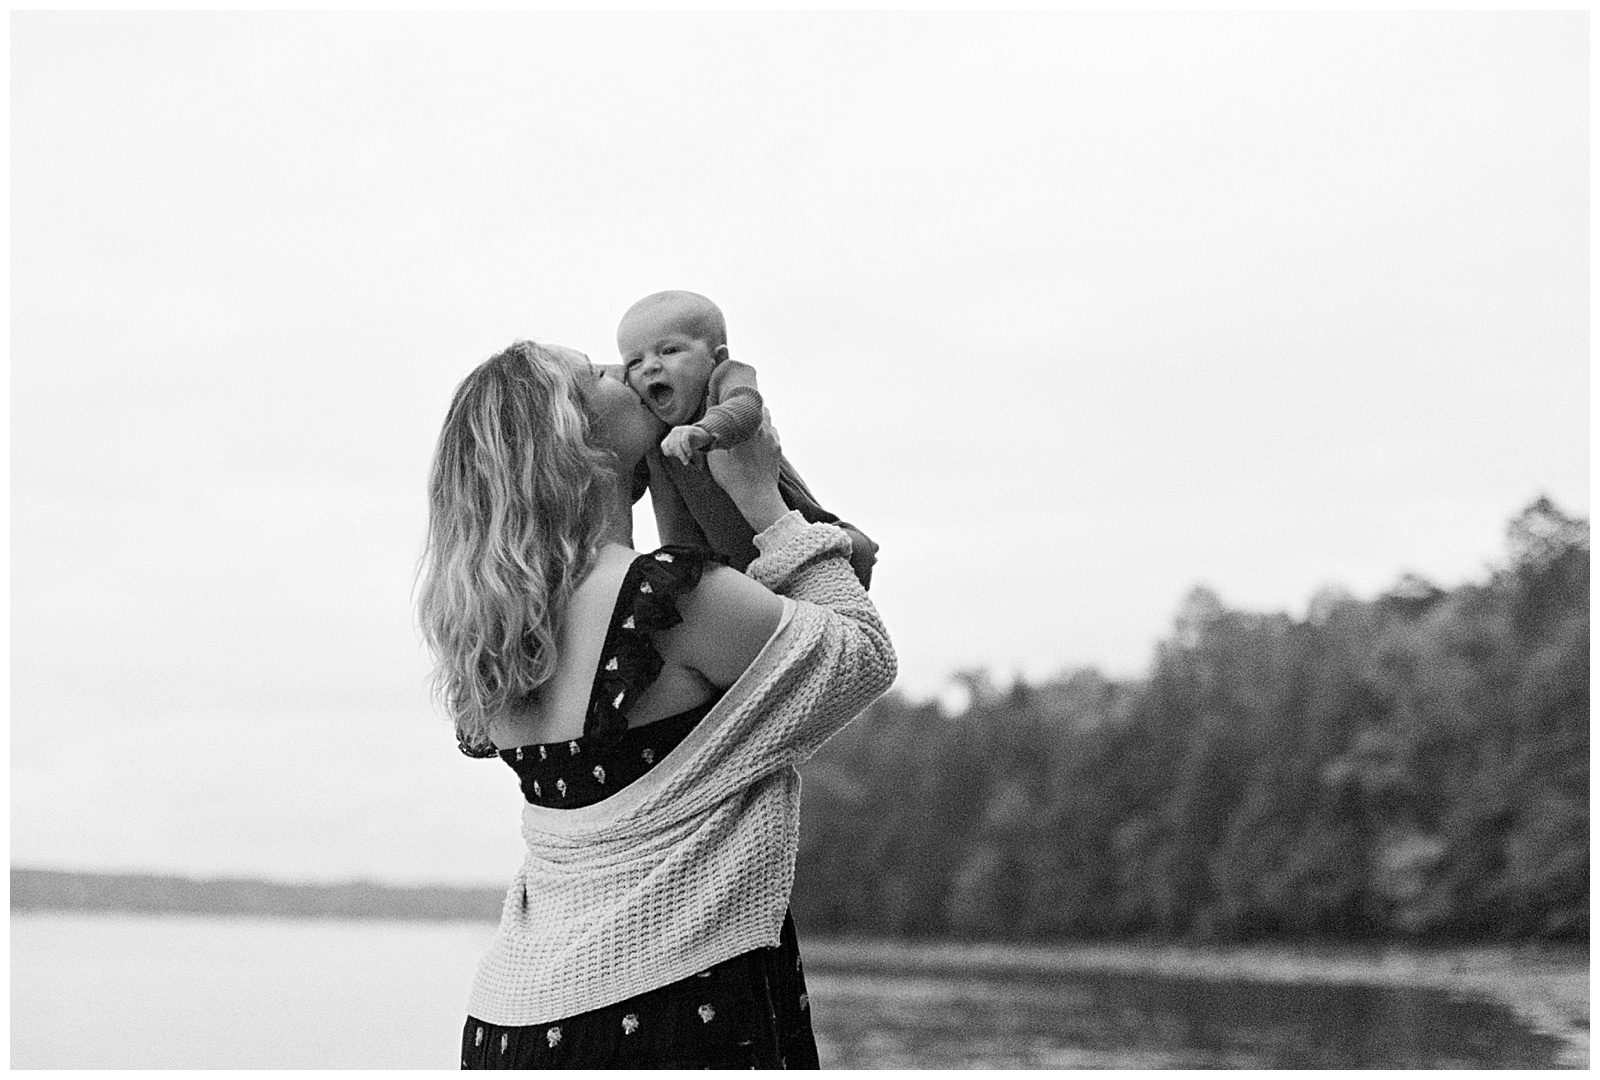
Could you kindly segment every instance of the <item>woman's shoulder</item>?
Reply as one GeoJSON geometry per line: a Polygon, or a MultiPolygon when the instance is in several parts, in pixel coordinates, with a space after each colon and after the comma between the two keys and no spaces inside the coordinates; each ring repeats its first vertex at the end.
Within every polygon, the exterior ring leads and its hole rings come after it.
{"type": "Polygon", "coordinates": [[[677,659],[701,674],[719,688],[731,685],[759,653],[778,626],[783,612],[783,600],[745,574],[707,558],[702,564],[696,586],[679,597],[677,605],[682,622],[674,629],[672,645],[677,659]]]}
{"type": "Polygon", "coordinates": [[[566,630],[574,629],[573,622],[591,621],[597,616],[603,618],[609,613],[623,582],[642,555],[626,546],[612,543],[603,545],[597,552],[587,572],[574,588],[568,603],[566,630]]]}

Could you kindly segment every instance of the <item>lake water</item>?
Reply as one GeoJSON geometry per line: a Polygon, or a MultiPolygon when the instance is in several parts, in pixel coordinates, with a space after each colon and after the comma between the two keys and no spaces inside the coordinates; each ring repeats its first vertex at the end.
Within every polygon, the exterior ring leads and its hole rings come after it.
{"type": "MultiPolygon", "coordinates": [[[[454,1068],[466,988],[494,927],[474,924],[249,919],[43,913],[11,917],[11,1066],[18,1068],[454,1068]]],[[[1556,1066],[1557,1040],[1528,1030],[1499,1005],[1443,992],[1364,987],[1193,981],[1128,974],[978,975],[966,972],[901,974],[831,968],[811,962],[807,974],[822,1061],[826,1067],[1533,1068],[1556,1066]]]]}

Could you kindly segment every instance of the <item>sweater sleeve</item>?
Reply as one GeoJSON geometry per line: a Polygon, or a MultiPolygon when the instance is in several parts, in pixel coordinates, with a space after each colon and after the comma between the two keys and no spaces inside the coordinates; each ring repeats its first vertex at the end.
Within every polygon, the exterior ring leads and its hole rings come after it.
{"type": "Polygon", "coordinates": [[[795,510],[754,538],[759,554],[746,573],[778,594],[796,601],[791,649],[796,653],[786,660],[789,677],[767,691],[772,699],[762,711],[760,743],[778,747],[780,757],[793,764],[805,760],[892,685],[897,671],[896,655],[879,615],[848,562],[851,546],[848,536],[834,525],[809,523],[795,510]]]}
{"type": "Polygon", "coordinates": [[[713,448],[724,448],[744,442],[758,429],[762,421],[763,399],[757,386],[755,369],[748,364],[726,359],[715,367],[707,388],[707,398],[711,403],[697,424],[713,437],[713,448]]]}

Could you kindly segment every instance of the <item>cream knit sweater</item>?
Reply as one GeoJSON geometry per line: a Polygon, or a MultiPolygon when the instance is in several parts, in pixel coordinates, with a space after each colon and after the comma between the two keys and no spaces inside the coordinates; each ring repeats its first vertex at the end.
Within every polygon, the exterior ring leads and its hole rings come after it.
{"type": "Polygon", "coordinates": [[[597,804],[566,810],[524,805],[522,829],[528,853],[506,896],[497,937],[481,963],[467,1004],[470,1016],[499,1025],[531,1025],[562,1019],[663,986],[754,948],[776,946],[792,887],[798,841],[800,778],[795,768],[893,683],[897,664],[884,627],[847,561],[851,542],[837,526],[807,523],[793,510],[755,538],[760,554],[746,572],[785,598],[781,624],[746,671],[687,737],[639,780],[597,804]]]}

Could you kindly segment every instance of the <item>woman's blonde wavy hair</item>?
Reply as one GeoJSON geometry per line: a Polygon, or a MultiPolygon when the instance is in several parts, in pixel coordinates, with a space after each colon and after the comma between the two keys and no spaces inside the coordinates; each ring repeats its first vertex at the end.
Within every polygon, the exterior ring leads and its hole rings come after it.
{"type": "Polygon", "coordinates": [[[556,663],[555,634],[574,588],[592,566],[606,524],[602,482],[614,469],[614,456],[591,442],[591,417],[579,394],[572,368],[544,346],[523,340],[495,355],[467,376],[456,390],[434,456],[428,487],[429,519],[417,605],[422,634],[435,656],[434,689],[454,720],[463,746],[486,747],[490,717],[550,679],[556,663]]]}

